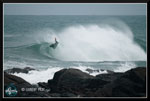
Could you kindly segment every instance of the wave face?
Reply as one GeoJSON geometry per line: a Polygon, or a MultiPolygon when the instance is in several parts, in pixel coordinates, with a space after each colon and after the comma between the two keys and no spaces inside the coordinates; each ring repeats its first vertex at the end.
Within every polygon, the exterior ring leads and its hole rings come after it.
{"type": "Polygon", "coordinates": [[[118,22],[117,21],[116,26],[121,26],[118,28],[108,24],[98,25],[80,25],[72,26],[65,28],[62,30],[58,32],[53,31],[49,29],[44,29],[43,31],[37,32],[35,33],[38,33],[37,39],[39,44],[39,50],[40,54],[41,54],[48,57],[55,58],[60,60],[69,61],[141,61],[146,60],[146,52],[134,41],[134,37],[132,32],[128,26],[124,23],[122,22],[118,22]],[[53,43],[53,39],[56,37],[59,42],[58,46],[55,50],[50,48],[48,44],[53,43]],[[44,41],[44,43],[42,42],[41,44],[40,40],[44,41]],[[41,33],[45,34],[41,36],[41,33]]]}

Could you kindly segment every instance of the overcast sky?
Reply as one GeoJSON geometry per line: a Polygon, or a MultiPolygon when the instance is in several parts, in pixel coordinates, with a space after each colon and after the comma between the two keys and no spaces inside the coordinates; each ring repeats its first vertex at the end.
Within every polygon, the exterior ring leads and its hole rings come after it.
{"type": "Polygon", "coordinates": [[[14,4],[4,3],[4,14],[7,15],[146,15],[146,3],[127,4],[123,3],[124,4],[119,3],[117,4],[95,3],[60,3],[46,3],[44,4],[40,3],[36,4],[30,3],[31,4],[26,3],[22,4],[14,4]]]}

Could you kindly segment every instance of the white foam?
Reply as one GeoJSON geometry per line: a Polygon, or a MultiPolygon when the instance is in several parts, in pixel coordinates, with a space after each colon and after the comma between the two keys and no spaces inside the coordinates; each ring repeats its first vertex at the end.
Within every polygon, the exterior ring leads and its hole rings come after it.
{"type": "Polygon", "coordinates": [[[122,64],[120,65],[122,66],[120,66],[116,68],[115,68],[114,72],[125,72],[133,68],[134,68],[138,67],[132,62],[126,62],[122,64]]]}
{"type": "Polygon", "coordinates": [[[25,74],[27,73],[14,73],[13,75],[19,76],[20,77],[24,79],[30,83],[33,84],[37,84],[39,82],[47,82],[48,80],[53,78],[55,72],[56,72],[62,69],[63,68],[56,67],[54,68],[49,68],[45,70],[39,70],[41,71],[33,70],[28,72],[30,73],[25,74]]]}
{"type": "MultiPolygon", "coordinates": [[[[146,53],[138,44],[134,42],[133,34],[129,27],[125,24],[122,24],[123,22],[119,26],[122,26],[122,29],[118,29],[113,27],[113,26],[105,24],[105,26],[100,25],[82,25],[70,26],[59,32],[57,32],[46,29],[45,32],[43,31],[45,35],[40,37],[42,38],[47,42],[53,41],[54,37],[57,37],[57,40],[59,40],[59,44],[57,48],[52,53],[55,59],[56,58],[61,60],[72,61],[145,61],[146,59],[146,53]]],[[[117,21],[118,27],[119,23],[117,21]]]]}
{"type": "Polygon", "coordinates": [[[95,76],[99,74],[103,74],[107,73],[107,70],[103,70],[94,68],[89,66],[84,66],[80,65],[76,67],[75,66],[70,68],[73,68],[78,69],[82,71],[83,72],[85,72],[93,76],[95,76]],[[98,71],[94,71],[91,73],[89,73],[86,69],[96,70],[100,70],[98,71]]]}
{"type": "Polygon", "coordinates": [[[96,25],[93,25],[89,26],[84,26],[72,27],[68,28],[62,32],[59,36],[60,40],[61,43],[62,41],[62,46],[60,43],[60,46],[56,52],[57,54],[55,55],[57,58],[69,61],[71,60],[74,61],[78,60],[79,61],[118,61],[116,60],[123,61],[131,61],[142,60],[146,60],[146,54],[142,48],[137,44],[133,41],[132,36],[131,38],[125,33],[120,31],[116,31],[116,30],[110,27],[102,28],[96,25]]]}
{"type": "MultiPolygon", "coordinates": [[[[25,74],[27,73],[15,73],[11,75],[15,75],[20,77],[32,84],[37,84],[39,82],[47,82],[49,79],[53,79],[54,73],[64,68],[58,67],[52,67],[54,68],[51,67],[45,70],[39,70],[41,71],[33,70],[28,72],[30,73],[25,74]]],[[[87,71],[86,70],[86,69],[90,69],[95,70],[94,68],[86,66],[79,66],[75,67],[69,67],[72,68],[78,69],[91,75],[95,76],[99,74],[103,74],[108,72],[106,70],[97,72],[96,71],[92,73],[90,73],[87,71]]]]}
{"type": "MultiPolygon", "coordinates": [[[[39,82],[46,82],[50,79],[53,79],[53,77],[55,73],[56,72],[64,68],[58,67],[51,67],[45,70],[39,70],[41,71],[34,70],[28,72],[30,73],[25,74],[27,73],[14,73],[13,75],[19,76],[20,77],[24,79],[30,83],[33,84],[37,84],[39,82]]],[[[107,70],[103,70],[95,68],[88,66],[84,66],[81,65],[77,66],[72,66],[67,69],[72,68],[73,68],[81,70],[81,71],[89,74],[90,75],[95,76],[99,74],[104,74],[108,73],[107,70]],[[95,70],[91,73],[90,73],[85,69],[88,69],[95,70]]],[[[133,63],[131,62],[127,62],[123,64],[122,63],[120,67],[115,68],[114,72],[124,72],[131,69],[131,68],[135,68],[137,66],[133,63]]]]}

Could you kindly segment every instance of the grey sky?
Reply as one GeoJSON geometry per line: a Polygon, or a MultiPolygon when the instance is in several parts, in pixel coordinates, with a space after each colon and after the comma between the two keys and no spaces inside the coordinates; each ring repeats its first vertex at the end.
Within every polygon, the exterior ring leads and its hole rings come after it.
{"type": "Polygon", "coordinates": [[[36,4],[37,3],[33,4],[34,3],[30,4],[25,3],[23,4],[14,4],[4,3],[4,14],[7,15],[146,15],[146,3],[138,4],[124,4],[118,3],[120,4],[115,4],[109,3],[111,4],[101,3],[74,3],[76,4],[70,3],[48,3],[44,4],[40,3],[36,4]]]}

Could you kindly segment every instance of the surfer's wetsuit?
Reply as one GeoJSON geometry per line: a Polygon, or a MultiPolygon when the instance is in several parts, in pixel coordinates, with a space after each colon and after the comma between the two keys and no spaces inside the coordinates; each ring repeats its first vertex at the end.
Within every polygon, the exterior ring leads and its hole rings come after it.
{"type": "Polygon", "coordinates": [[[55,43],[50,45],[50,48],[51,46],[54,50],[57,46],[58,44],[58,42],[55,37],[55,43]]]}
{"type": "Polygon", "coordinates": [[[58,45],[58,42],[55,37],[55,45],[57,43],[58,45]]]}

